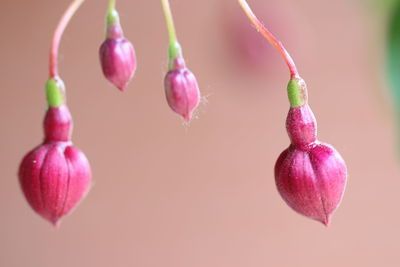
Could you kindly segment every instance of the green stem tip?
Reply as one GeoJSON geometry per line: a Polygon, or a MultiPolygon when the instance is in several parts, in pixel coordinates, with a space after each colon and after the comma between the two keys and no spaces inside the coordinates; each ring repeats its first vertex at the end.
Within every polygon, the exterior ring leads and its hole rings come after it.
{"type": "Polygon", "coordinates": [[[46,83],[45,87],[46,89],[46,96],[49,108],[50,107],[59,107],[64,104],[64,94],[65,90],[63,81],[61,79],[57,78],[50,78],[46,83]]]}
{"type": "Polygon", "coordinates": [[[107,27],[118,26],[119,24],[119,16],[118,12],[117,12],[115,7],[116,5],[116,1],[114,0],[110,0],[109,3],[108,9],[106,17],[107,25],[107,27]]]}
{"type": "Polygon", "coordinates": [[[182,57],[182,50],[180,45],[177,39],[175,27],[174,25],[172,13],[169,2],[168,0],[161,0],[161,2],[163,9],[167,26],[168,33],[169,37],[169,69],[171,70],[173,67],[173,63],[176,58],[181,57],[182,57]]]}
{"type": "Polygon", "coordinates": [[[178,57],[182,57],[182,50],[180,45],[177,41],[173,43],[170,43],[169,48],[169,68],[170,70],[173,69],[174,65],[173,67],[174,60],[178,58],[178,57]]]}
{"type": "Polygon", "coordinates": [[[307,89],[306,84],[302,78],[298,77],[299,78],[294,78],[290,80],[288,84],[287,91],[288,97],[290,104],[291,107],[298,107],[303,105],[308,102],[307,101],[308,96],[307,95],[307,89]]]}

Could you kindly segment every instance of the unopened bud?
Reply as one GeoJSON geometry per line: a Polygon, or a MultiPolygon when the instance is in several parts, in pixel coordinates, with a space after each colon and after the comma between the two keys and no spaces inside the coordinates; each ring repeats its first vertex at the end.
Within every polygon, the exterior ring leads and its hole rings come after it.
{"type": "Polygon", "coordinates": [[[70,114],[65,104],[58,107],[49,107],[44,120],[44,126],[45,138],[43,143],[28,153],[23,159],[19,168],[19,179],[22,190],[28,202],[35,212],[56,226],[58,225],[60,219],[72,211],[89,190],[91,179],[91,170],[87,159],[84,154],[72,145],[70,139],[72,123],[70,114]]]}
{"type": "Polygon", "coordinates": [[[347,177],[347,169],[344,161],[338,152],[331,146],[327,144],[319,142],[316,138],[316,123],[315,118],[307,102],[305,95],[306,91],[305,84],[298,86],[297,97],[291,99],[289,94],[291,104],[286,123],[287,130],[292,144],[286,150],[282,152],[277,161],[275,167],[275,178],[278,191],[287,204],[293,209],[303,215],[321,222],[328,226],[332,214],[340,203],[345,189],[347,177]],[[300,103],[299,107],[294,103],[300,103]]]}
{"type": "Polygon", "coordinates": [[[184,60],[181,56],[173,60],[173,65],[170,71],[166,75],[164,81],[166,96],[167,101],[171,109],[183,117],[186,121],[190,121],[194,110],[196,109],[200,101],[200,93],[197,81],[195,77],[191,71],[186,68],[184,60]]]}
{"type": "Polygon", "coordinates": [[[119,22],[118,14],[114,9],[108,16],[107,30],[106,39],[100,47],[99,54],[103,73],[106,78],[120,90],[123,91],[126,89],[127,85],[134,75],[136,68],[136,58],[133,46],[128,40],[124,38],[123,32],[119,22]]]}

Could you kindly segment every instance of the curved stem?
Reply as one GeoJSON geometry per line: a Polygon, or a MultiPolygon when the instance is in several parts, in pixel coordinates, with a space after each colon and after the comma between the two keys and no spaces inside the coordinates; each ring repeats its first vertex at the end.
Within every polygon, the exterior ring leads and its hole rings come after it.
{"type": "Polygon", "coordinates": [[[288,66],[290,73],[292,79],[300,77],[294,62],[290,55],[279,40],[260,22],[251,9],[246,1],[247,0],[237,0],[249,19],[256,28],[269,42],[272,45],[277,49],[284,59],[286,63],[288,66]]]}
{"type": "Polygon", "coordinates": [[[170,43],[171,45],[176,43],[177,41],[177,39],[174,25],[173,20],[172,14],[168,0],[161,0],[161,1],[163,8],[166,21],[169,34],[170,43]]]}
{"type": "Polygon", "coordinates": [[[63,15],[58,24],[54,33],[54,34],[51,46],[50,55],[49,69],[50,73],[50,78],[56,78],[58,75],[58,69],[57,62],[59,46],[61,38],[66,27],[73,16],[80,6],[85,0],[73,0],[73,1],[69,6],[63,15]]]}

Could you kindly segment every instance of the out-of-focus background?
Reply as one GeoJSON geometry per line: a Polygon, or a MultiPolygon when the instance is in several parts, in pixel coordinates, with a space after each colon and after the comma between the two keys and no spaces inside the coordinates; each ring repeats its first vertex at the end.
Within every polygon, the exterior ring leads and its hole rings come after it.
{"type": "Polygon", "coordinates": [[[117,1],[126,36],[135,45],[138,61],[138,70],[126,93],[121,93],[106,82],[101,73],[97,53],[104,36],[103,24],[107,0],[88,0],[76,15],[66,32],[61,45],[60,73],[67,87],[68,103],[74,119],[73,141],[89,158],[93,172],[94,184],[89,194],[72,215],[64,218],[60,229],[55,229],[31,210],[20,191],[17,176],[18,165],[24,154],[42,141],[42,121],[45,109],[44,86],[48,73],[48,51],[53,29],[69,1],[31,0],[2,1],[0,67],[0,171],[0,267],[89,267],[160,267],[249,267],[276,266],[280,267],[399,266],[400,212],[400,169],[392,104],[384,73],[384,62],[388,7],[378,1],[342,0],[248,0],[253,9],[289,49],[309,87],[310,103],[318,121],[320,140],[333,144],[348,163],[348,184],[342,204],[336,212],[329,228],[295,213],[281,199],[274,185],[273,167],[278,154],[290,144],[284,127],[288,107],[286,88],[289,76],[283,61],[269,45],[258,37],[234,0],[217,1],[171,0],[178,34],[189,68],[196,74],[204,98],[196,117],[188,127],[168,108],[163,91],[163,77],[166,71],[168,39],[160,1],[117,1]]]}

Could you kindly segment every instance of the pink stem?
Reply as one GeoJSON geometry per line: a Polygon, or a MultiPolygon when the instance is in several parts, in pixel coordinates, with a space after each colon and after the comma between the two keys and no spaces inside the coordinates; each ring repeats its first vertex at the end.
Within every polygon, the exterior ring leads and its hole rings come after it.
{"type": "Polygon", "coordinates": [[[291,78],[298,78],[300,77],[294,62],[292,58],[283,45],[267,28],[263,25],[255,15],[245,0],[238,0],[239,3],[249,19],[260,33],[268,40],[270,44],[274,46],[282,56],[288,66],[290,73],[291,78]]]}
{"type": "Polygon", "coordinates": [[[73,0],[73,1],[63,15],[58,24],[54,33],[54,34],[51,46],[50,55],[49,68],[50,74],[50,78],[54,78],[58,77],[58,68],[57,63],[59,46],[62,35],[69,22],[75,13],[79,8],[80,6],[85,0],[73,0]]]}

